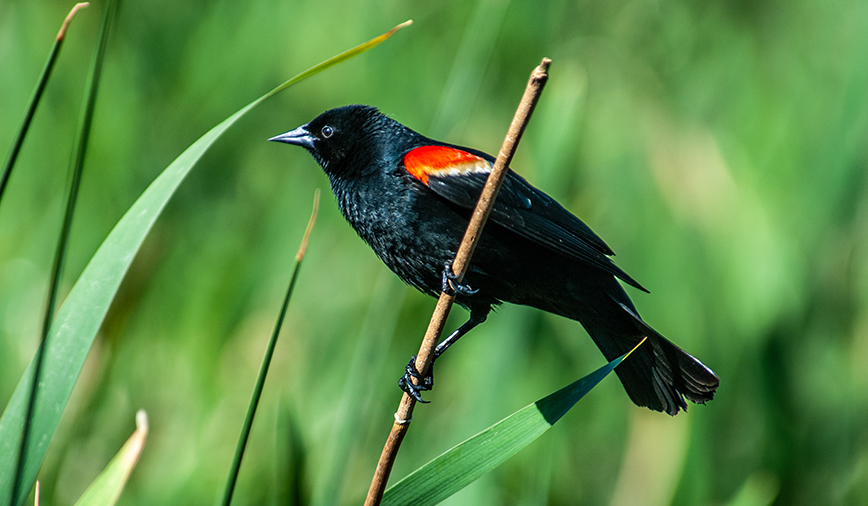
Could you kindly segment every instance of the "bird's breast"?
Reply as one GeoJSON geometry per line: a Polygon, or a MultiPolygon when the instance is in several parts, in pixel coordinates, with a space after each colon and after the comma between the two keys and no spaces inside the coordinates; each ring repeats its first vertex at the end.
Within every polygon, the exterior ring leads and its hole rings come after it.
{"type": "Polygon", "coordinates": [[[466,225],[451,209],[440,203],[436,196],[429,195],[412,186],[396,185],[396,181],[383,181],[376,184],[367,184],[350,187],[333,188],[342,214],[362,239],[369,245],[385,264],[406,282],[427,293],[434,294],[439,293],[443,264],[453,257],[466,225]]]}

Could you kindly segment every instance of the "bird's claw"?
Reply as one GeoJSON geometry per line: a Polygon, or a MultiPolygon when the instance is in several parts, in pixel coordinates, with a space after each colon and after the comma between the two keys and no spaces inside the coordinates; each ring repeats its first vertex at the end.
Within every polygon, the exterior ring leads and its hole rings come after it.
{"type": "Polygon", "coordinates": [[[458,281],[459,276],[455,274],[452,268],[452,261],[450,260],[445,263],[442,275],[441,291],[449,295],[471,296],[477,293],[479,289],[473,289],[467,284],[458,281]]]}
{"type": "Polygon", "coordinates": [[[423,403],[428,403],[431,401],[426,401],[421,398],[420,392],[430,390],[433,386],[433,364],[429,368],[428,374],[424,376],[416,369],[415,362],[417,357],[414,355],[410,360],[405,369],[405,374],[399,380],[398,384],[401,389],[412,397],[418,402],[423,403]],[[418,385],[413,382],[413,378],[420,382],[418,385]]]}

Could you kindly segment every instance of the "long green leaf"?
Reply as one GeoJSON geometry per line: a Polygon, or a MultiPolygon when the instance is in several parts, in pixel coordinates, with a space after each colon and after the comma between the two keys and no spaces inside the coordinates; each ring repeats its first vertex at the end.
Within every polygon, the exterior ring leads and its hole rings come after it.
{"type": "Polygon", "coordinates": [[[148,432],[148,422],[146,413],[142,410],[136,414],[136,430],[130,437],[115,456],[77,502],[74,506],[113,506],[117,501],[132,471],[136,464],[143,449],[148,432]]]}
{"type": "Polygon", "coordinates": [[[410,474],[385,492],[381,506],[409,505],[418,506],[434,505],[452,495],[507,460],[544,433],[617,366],[630,353],[627,353],[588,375],[518,411],[444,453],[410,474]]]}
{"type": "MultiPolygon", "coordinates": [[[[410,23],[406,22],[384,34],[305,71],[252,102],[207,132],[188,148],[161,173],[124,215],[99,248],[70,292],[52,324],[49,340],[51,345],[45,350],[39,397],[34,410],[23,483],[33,483],[46,451],[98,330],[125,274],[144,239],[172,195],[195,164],[218,138],[242,116],[274,94],[309,77],[372,48],[384,41],[400,28],[410,23]]],[[[32,361],[19,383],[0,420],[0,502],[10,497],[15,456],[24,419],[34,366],[32,361]]],[[[22,498],[14,504],[21,504],[22,498]]]]}

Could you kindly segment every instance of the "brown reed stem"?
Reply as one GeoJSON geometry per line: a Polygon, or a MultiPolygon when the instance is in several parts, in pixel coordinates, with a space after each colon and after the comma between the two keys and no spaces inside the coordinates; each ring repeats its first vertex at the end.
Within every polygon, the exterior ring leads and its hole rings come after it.
{"type": "MultiPolygon", "coordinates": [[[[463,280],[466,270],[480,237],[496,196],[500,188],[521,137],[548,78],[548,68],[552,60],[544,57],[542,61],[533,71],[493,167],[481,194],[452,265],[453,270],[459,283],[463,280]]],[[[409,427],[416,401],[405,392],[395,415],[395,421],[382,452],[365,502],[365,506],[378,506],[382,498],[388,478],[401,443],[409,427]]],[[[454,301],[454,295],[441,293],[419,351],[415,364],[417,370],[424,376],[427,372],[433,360],[433,351],[438,342],[450,310],[454,301]]]]}

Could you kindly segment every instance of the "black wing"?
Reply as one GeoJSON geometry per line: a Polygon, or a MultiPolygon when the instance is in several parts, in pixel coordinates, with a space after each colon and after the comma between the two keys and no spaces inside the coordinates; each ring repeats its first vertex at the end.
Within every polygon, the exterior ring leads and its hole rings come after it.
{"type": "MultiPolygon", "coordinates": [[[[553,199],[533,186],[513,171],[509,170],[497,197],[489,219],[522,236],[552,249],[610,273],[627,283],[643,291],[648,291],[610,260],[609,256],[615,254],[588,226],[553,199]]],[[[489,173],[493,158],[479,151],[453,146],[426,147],[427,153],[410,151],[405,157],[405,164],[414,168],[410,172],[438,195],[461,207],[472,209],[476,203],[489,173]],[[444,152],[455,150],[456,159],[461,160],[461,165],[443,166],[444,152]],[[481,163],[471,163],[473,157],[483,158],[490,169],[485,170],[481,163]],[[431,148],[435,149],[437,160],[431,154],[431,148]],[[424,178],[419,178],[416,174],[424,174],[424,178]]]]}

